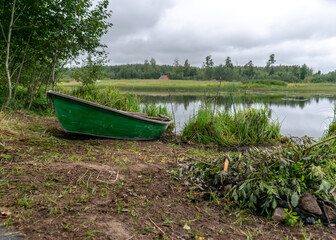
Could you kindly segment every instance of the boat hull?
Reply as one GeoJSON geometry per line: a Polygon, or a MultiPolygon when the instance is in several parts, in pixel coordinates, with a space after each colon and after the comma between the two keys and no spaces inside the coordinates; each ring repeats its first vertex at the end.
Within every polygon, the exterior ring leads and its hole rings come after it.
{"type": "Polygon", "coordinates": [[[63,129],[67,132],[83,134],[110,138],[142,140],[147,140],[159,138],[167,128],[171,122],[169,119],[160,119],[148,118],[130,113],[110,108],[87,101],[62,94],[53,91],[49,91],[48,94],[53,103],[60,123],[63,129]]]}

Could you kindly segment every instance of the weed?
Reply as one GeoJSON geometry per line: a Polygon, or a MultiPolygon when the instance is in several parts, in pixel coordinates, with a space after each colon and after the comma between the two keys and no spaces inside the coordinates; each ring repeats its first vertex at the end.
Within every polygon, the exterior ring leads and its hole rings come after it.
{"type": "Polygon", "coordinates": [[[24,208],[28,208],[29,207],[29,203],[32,201],[26,196],[28,195],[25,194],[22,200],[21,206],[26,207],[24,208]]]}
{"type": "Polygon", "coordinates": [[[90,239],[95,237],[95,234],[101,232],[98,230],[93,230],[89,232],[85,232],[84,234],[86,237],[86,239],[90,239]]]}
{"type": "Polygon", "coordinates": [[[296,224],[299,220],[300,219],[297,213],[291,210],[293,209],[290,209],[290,210],[286,208],[285,210],[286,214],[284,217],[284,221],[289,225],[292,226],[296,225],[296,224]]]}
{"type": "Polygon", "coordinates": [[[248,221],[252,221],[253,219],[249,217],[241,217],[239,218],[231,224],[233,225],[237,225],[236,224],[242,225],[242,223],[248,221]]]}

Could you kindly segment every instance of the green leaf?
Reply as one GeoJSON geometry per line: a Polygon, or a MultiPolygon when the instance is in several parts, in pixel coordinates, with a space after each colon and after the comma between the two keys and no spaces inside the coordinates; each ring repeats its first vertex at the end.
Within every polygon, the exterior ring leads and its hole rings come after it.
{"type": "Polygon", "coordinates": [[[322,182],[319,189],[321,192],[321,190],[327,192],[330,188],[331,186],[329,182],[325,180],[322,180],[322,182]]]}
{"type": "Polygon", "coordinates": [[[291,197],[291,204],[294,208],[295,207],[298,205],[299,201],[299,197],[297,193],[295,192],[294,192],[291,197]]]}
{"type": "Polygon", "coordinates": [[[277,203],[275,199],[273,199],[272,203],[272,207],[274,210],[277,206],[277,203]]]}

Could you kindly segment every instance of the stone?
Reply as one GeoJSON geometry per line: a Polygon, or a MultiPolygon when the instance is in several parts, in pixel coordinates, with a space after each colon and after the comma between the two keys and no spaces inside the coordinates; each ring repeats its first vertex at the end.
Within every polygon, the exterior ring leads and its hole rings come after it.
{"type": "Polygon", "coordinates": [[[274,211],[272,217],[273,220],[278,222],[282,222],[283,221],[285,216],[286,216],[286,212],[285,212],[284,208],[277,207],[274,211]]]}
{"type": "Polygon", "coordinates": [[[299,202],[298,207],[306,211],[320,216],[322,215],[322,211],[317,202],[315,198],[308,192],[306,192],[302,194],[299,200],[299,202]]]}
{"type": "Polygon", "coordinates": [[[308,225],[314,225],[316,222],[314,217],[307,217],[305,220],[305,224],[308,225]]]}
{"type": "Polygon", "coordinates": [[[336,213],[334,208],[330,206],[326,205],[323,206],[325,215],[329,223],[333,222],[334,224],[336,221],[336,213]]]}

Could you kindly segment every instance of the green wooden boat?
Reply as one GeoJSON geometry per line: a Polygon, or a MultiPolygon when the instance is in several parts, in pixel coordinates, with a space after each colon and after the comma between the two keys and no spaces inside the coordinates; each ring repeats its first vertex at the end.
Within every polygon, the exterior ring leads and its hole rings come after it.
{"type": "Polygon", "coordinates": [[[51,98],[57,114],[58,119],[62,127],[66,132],[90,135],[104,137],[122,139],[147,140],[159,138],[167,128],[172,121],[167,116],[160,115],[160,118],[150,117],[142,113],[134,113],[122,111],[111,108],[60,93],[53,91],[49,91],[47,95],[51,98]]]}

